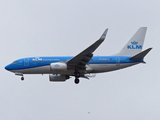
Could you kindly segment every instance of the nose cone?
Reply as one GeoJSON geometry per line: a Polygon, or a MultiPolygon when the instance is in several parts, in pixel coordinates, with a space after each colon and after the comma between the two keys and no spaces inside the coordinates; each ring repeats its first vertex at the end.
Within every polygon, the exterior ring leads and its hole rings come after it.
{"type": "Polygon", "coordinates": [[[4,67],[6,68],[5,69],[9,71],[11,68],[11,67],[12,66],[8,65],[4,67]]]}
{"type": "Polygon", "coordinates": [[[9,65],[5,66],[5,69],[8,70],[8,66],[9,65]]]}

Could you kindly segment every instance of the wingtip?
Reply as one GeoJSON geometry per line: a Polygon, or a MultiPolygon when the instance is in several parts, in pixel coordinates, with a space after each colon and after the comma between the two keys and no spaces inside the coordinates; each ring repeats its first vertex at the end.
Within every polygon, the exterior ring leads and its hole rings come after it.
{"type": "Polygon", "coordinates": [[[108,31],[108,27],[104,32],[100,38],[102,40],[104,40],[108,31]]]}
{"type": "Polygon", "coordinates": [[[147,30],[147,27],[141,27],[138,29],[142,29],[147,30]]]}
{"type": "Polygon", "coordinates": [[[105,35],[105,37],[108,31],[108,28],[107,28],[102,35],[102,36],[105,35]]]}

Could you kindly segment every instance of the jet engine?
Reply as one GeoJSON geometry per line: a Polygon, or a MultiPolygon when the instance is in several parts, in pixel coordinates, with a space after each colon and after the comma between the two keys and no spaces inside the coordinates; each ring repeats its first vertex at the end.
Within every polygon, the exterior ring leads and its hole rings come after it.
{"type": "Polygon", "coordinates": [[[67,70],[67,64],[66,63],[62,63],[58,62],[56,63],[51,63],[50,66],[52,71],[63,71],[67,70]]]}
{"type": "Polygon", "coordinates": [[[65,81],[70,78],[68,77],[70,76],[65,75],[57,74],[58,75],[54,74],[49,74],[49,79],[50,81],[54,81],[58,82],[59,81],[60,82],[65,81]]]}

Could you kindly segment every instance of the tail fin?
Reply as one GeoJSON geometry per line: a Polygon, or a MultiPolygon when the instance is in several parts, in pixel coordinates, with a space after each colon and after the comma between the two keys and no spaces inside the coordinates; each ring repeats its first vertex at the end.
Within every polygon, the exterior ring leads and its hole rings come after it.
{"type": "Polygon", "coordinates": [[[152,48],[149,48],[144,51],[140,53],[139,53],[136,55],[130,58],[130,60],[140,60],[144,58],[152,48]]]}
{"type": "Polygon", "coordinates": [[[139,28],[135,34],[133,36],[128,42],[122,49],[118,54],[115,55],[128,56],[133,56],[141,52],[142,50],[144,41],[147,28],[148,27],[143,27],[139,28]]]}

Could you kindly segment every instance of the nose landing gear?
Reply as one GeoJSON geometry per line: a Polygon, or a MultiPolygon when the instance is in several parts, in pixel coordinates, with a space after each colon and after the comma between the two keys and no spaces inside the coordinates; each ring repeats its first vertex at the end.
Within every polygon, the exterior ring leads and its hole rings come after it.
{"type": "Polygon", "coordinates": [[[16,71],[15,75],[21,76],[21,77],[22,82],[24,80],[23,73],[17,73],[16,71]]]}

